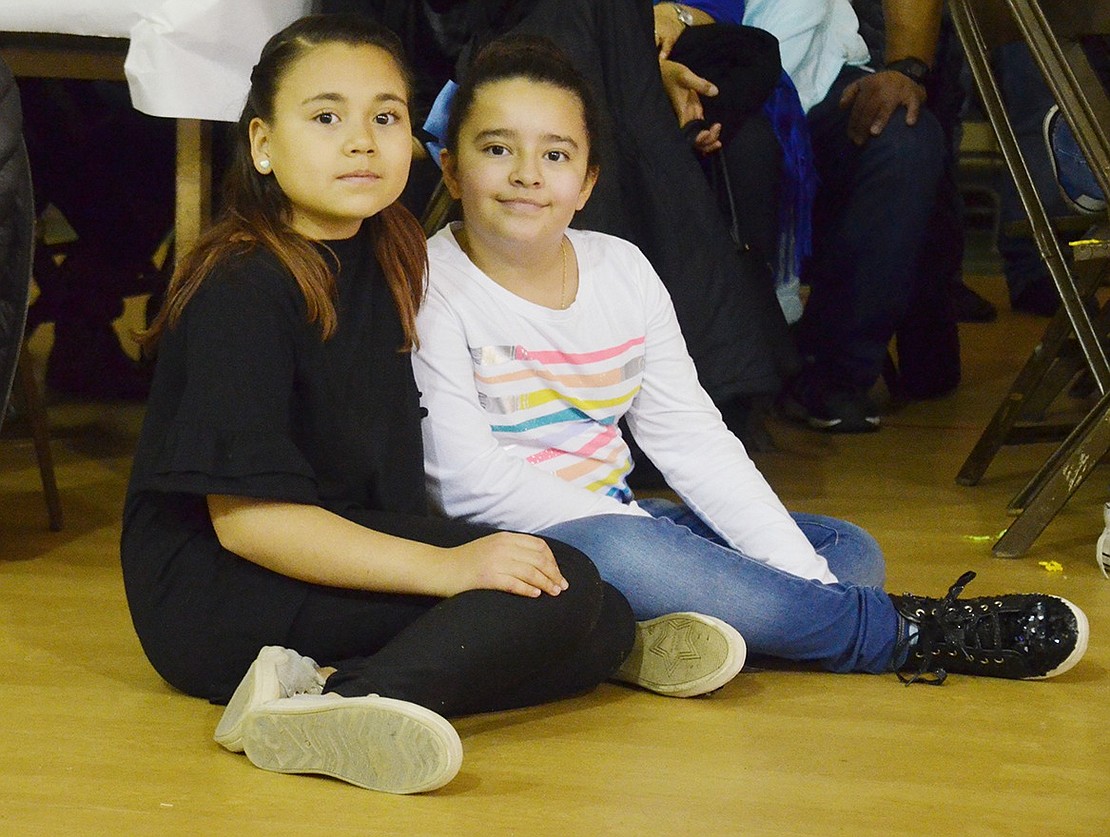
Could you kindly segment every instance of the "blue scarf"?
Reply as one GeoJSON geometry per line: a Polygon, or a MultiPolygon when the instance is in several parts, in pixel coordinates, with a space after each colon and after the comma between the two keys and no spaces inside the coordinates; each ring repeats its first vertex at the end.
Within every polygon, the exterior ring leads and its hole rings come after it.
{"type": "Polygon", "coordinates": [[[782,232],[780,240],[779,279],[783,281],[800,274],[802,261],[812,252],[813,234],[813,209],[818,178],[815,166],[807,121],[796,88],[788,75],[784,70],[777,85],[764,104],[764,110],[783,152],[783,173],[780,206],[780,228],[782,232]]]}

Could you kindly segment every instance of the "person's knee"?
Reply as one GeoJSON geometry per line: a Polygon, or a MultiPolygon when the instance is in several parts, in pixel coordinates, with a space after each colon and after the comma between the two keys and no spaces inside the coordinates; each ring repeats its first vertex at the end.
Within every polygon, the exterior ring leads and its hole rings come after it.
{"type": "Polygon", "coordinates": [[[601,581],[599,571],[591,559],[577,548],[555,538],[545,538],[563,575],[571,586],[576,584],[592,588],[600,586],[601,581]]]}
{"type": "Polygon", "coordinates": [[[861,527],[846,521],[842,521],[844,527],[841,531],[841,538],[848,542],[848,548],[855,557],[852,583],[860,586],[882,587],[885,582],[885,562],[880,545],[871,533],[861,527]]]}
{"type": "Polygon", "coordinates": [[[885,562],[880,544],[867,530],[849,521],[825,516],[796,513],[792,515],[816,551],[829,561],[830,567],[841,582],[858,586],[881,587],[885,580],[885,562]]]}
{"type": "Polygon", "coordinates": [[[946,153],[944,133],[936,117],[928,110],[921,111],[915,124],[911,125],[906,124],[906,110],[900,107],[891,117],[881,134],[868,140],[863,147],[862,154],[876,159],[883,168],[884,176],[896,179],[908,184],[920,183],[933,190],[942,170],[946,153]]]}
{"type": "Polygon", "coordinates": [[[567,589],[545,602],[547,614],[544,618],[553,619],[562,624],[560,629],[573,634],[585,634],[593,627],[603,609],[604,584],[596,567],[586,555],[577,549],[557,540],[546,539],[553,552],[561,573],[568,583],[567,589]]]}

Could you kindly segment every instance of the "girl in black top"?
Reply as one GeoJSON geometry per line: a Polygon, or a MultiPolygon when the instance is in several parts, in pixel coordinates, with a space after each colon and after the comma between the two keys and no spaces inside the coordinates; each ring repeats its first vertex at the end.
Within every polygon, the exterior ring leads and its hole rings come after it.
{"type": "Polygon", "coordinates": [[[406,181],[411,153],[407,78],[395,37],[376,25],[343,16],[305,17],[271,39],[253,72],[251,93],[239,123],[224,216],[184,261],[145,342],[158,345],[159,362],[127,494],[121,548],[125,585],[135,628],[153,667],[176,688],[227,706],[216,740],[270,770],[332,774],[361,786],[397,792],[429,790],[450,781],[461,764],[461,744],[444,717],[523,706],[586,691],[615,673],[633,645],[634,625],[627,604],[580,553],[556,542],[431,518],[425,509],[419,405],[409,359],[426,266],[425,240],[417,221],[396,202],[406,181]]]}

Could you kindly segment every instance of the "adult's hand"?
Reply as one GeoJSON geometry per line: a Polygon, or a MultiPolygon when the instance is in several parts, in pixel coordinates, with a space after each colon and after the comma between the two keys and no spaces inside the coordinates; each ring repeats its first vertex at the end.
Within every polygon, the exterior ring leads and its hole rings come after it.
{"type": "Polygon", "coordinates": [[[861,146],[871,137],[880,135],[897,109],[903,105],[906,109],[905,123],[912,126],[917,122],[921,108],[926,100],[925,88],[901,73],[893,70],[886,70],[870,74],[848,85],[843,94],[839,104],[841,108],[851,108],[848,133],[854,143],[861,146]]]}
{"type": "MultiPolygon", "coordinates": [[[[701,77],[684,65],[670,60],[660,60],[660,67],[663,84],[678,120],[679,127],[683,127],[693,120],[704,120],[704,110],[701,100],[701,96],[716,96],[719,90],[713,83],[701,77]]],[[[695,141],[695,149],[702,154],[708,154],[719,150],[722,146],[719,138],[721,127],[719,123],[714,123],[699,133],[695,141]]]]}
{"type": "Polygon", "coordinates": [[[661,3],[653,6],[655,43],[658,50],[660,60],[665,60],[669,55],[675,43],[686,27],[676,15],[673,3],[661,3]]]}

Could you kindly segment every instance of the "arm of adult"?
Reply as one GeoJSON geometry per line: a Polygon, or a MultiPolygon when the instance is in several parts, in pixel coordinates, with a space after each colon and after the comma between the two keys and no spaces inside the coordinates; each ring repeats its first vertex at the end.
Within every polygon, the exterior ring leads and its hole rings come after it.
{"type": "Polygon", "coordinates": [[[689,4],[680,4],[669,2],[656,3],[653,9],[655,42],[659,52],[660,61],[667,59],[674,45],[686,27],[678,13],[680,9],[689,14],[693,25],[707,25],[715,22],[714,18],[705,11],[689,4]]]}
{"type": "MultiPolygon", "coordinates": [[[[849,85],[841,96],[840,107],[851,108],[849,135],[855,144],[863,144],[869,137],[881,134],[897,108],[904,106],[906,110],[906,125],[915,125],[926,98],[925,87],[896,70],[881,70],[849,85]]],[[[931,66],[937,44],[943,0],[883,0],[887,42],[885,58],[888,63],[908,58],[915,58],[931,66]]]]}
{"type": "MultiPolygon", "coordinates": [[[[698,75],[684,65],[667,59],[659,61],[663,85],[681,128],[692,121],[704,119],[704,110],[700,96],[716,96],[718,92],[716,85],[698,75]]],[[[695,140],[695,149],[703,155],[719,150],[722,146],[720,139],[721,124],[715,122],[699,132],[695,140]]]]}
{"type": "Polygon", "coordinates": [[[374,531],[317,506],[224,495],[208,495],[207,502],[212,524],[223,548],[275,572],[310,583],[348,589],[448,597],[470,589],[493,589],[524,596],[558,595],[567,585],[546,542],[534,536],[505,532],[495,533],[454,548],[438,547],[374,531]]]}

